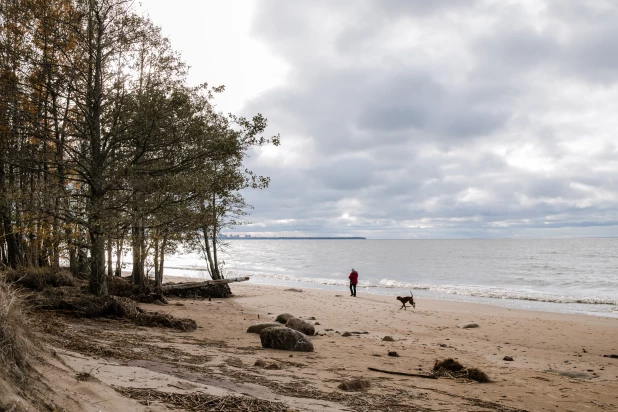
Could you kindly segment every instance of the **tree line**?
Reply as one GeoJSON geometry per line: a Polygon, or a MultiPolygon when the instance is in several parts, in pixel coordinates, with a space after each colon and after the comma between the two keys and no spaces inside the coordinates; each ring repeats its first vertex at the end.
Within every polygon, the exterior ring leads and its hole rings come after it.
{"type": "Polygon", "coordinates": [[[248,206],[240,193],[245,188],[267,188],[270,179],[247,170],[243,163],[251,147],[279,143],[279,136],[264,137],[267,121],[260,113],[249,119],[217,111],[212,99],[225,88],[187,85],[187,66],[155,24],[135,12],[130,0],[3,0],[0,4],[0,264],[6,267],[37,266],[57,268],[65,261],[73,273],[88,273],[90,292],[99,295],[107,295],[107,276],[120,275],[122,253],[131,250],[133,283],[144,284],[147,266],[152,267],[157,285],[162,282],[164,258],[181,245],[203,251],[212,278],[221,278],[217,236],[223,227],[240,224],[248,206]]]}

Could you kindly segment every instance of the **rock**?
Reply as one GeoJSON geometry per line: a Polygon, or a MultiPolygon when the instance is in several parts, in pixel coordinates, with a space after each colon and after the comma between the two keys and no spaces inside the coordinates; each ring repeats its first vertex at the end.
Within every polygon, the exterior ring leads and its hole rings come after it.
{"type": "Polygon", "coordinates": [[[387,341],[392,342],[395,340],[390,336],[384,336],[382,339],[382,341],[387,341]]]}
{"type": "Polygon", "coordinates": [[[285,289],[284,291],[297,292],[302,292],[302,290],[301,289],[291,288],[287,288],[289,289],[285,289]]]}
{"type": "Polygon", "coordinates": [[[478,328],[479,326],[478,324],[474,323],[462,323],[458,325],[458,327],[463,329],[474,328],[478,328]]]}
{"type": "Polygon", "coordinates": [[[265,361],[261,359],[257,359],[254,364],[254,366],[264,367],[266,366],[266,362],[265,361]]]}
{"type": "Polygon", "coordinates": [[[288,313],[285,313],[278,315],[276,319],[276,322],[278,322],[282,324],[286,324],[288,320],[294,316],[288,313]]]}
{"type": "Polygon", "coordinates": [[[270,365],[265,366],[265,369],[272,370],[280,370],[281,368],[279,364],[275,363],[268,364],[270,365]]]}
{"type": "Polygon", "coordinates": [[[296,330],[303,333],[308,336],[313,336],[315,333],[315,326],[310,323],[301,319],[294,317],[292,317],[287,320],[286,327],[296,330]]]}
{"type": "Polygon", "coordinates": [[[506,361],[514,361],[514,359],[510,356],[504,356],[503,360],[506,361]]]}
{"type": "Polygon", "coordinates": [[[319,322],[315,322],[314,326],[315,325],[320,325],[320,323],[319,322]]]}
{"type": "Polygon", "coordinates": [[[286,350],[308,352],[313,352],[314,348],[312,343],[306,335],[300,332],[290,328],[282,326],[270,327],[263,329],[260,333],[260,337],[261,343],[264,348],[268,348],[286,350]]]}
{"type": "Polygon", "coordinates": [[[157,299],[152,302],[156,305],[163,306],[166,304],[161,301],[162,300],[157,299]]]}
{"type": "Polygon", "coordinates": [[[618,355],[616,354],[612,354],[610,355],[603,355],[603,357],[616,358],[618,358],[618,355]]]}
{"type": "Polygon", "coordinates": [[[366,389],[371,386],[371,382],[366,379],[354,379],[346,381],[339,384],[337,388],[347,391],[361,391],[366,389]]]}
{"type": "Polygon", "coordinates": [[[389,351],[388,354],[388,356],[395,357],[399,357],[399,354],[395,351],[389,351]]]}
{"type": "Polygon", "coordinates": [[[266,323],[261,323],[253,325],[252,325],[247,329],[247,333],[260,333],[264,328],[271,327],[278,327],[282,325],[280,323],[272,322],[268,322],[266,323]]]}
{"type": "Polygon", "coordinates": [[[343,337],[347,337],[352,336],[352,333],[348,332],[344,332],[342,335],[343,337]]]}
{"type": "Polygon", "coordinates": [[[165,297],[166,296],[160,295],[159,300],[166,305],[170,303],[169,302],[165,297]]]}
{"type": "Polygon", "coordinates": [[[312,316],[307,319],[309,320],[316,320],[316,318],[312,316]]]}

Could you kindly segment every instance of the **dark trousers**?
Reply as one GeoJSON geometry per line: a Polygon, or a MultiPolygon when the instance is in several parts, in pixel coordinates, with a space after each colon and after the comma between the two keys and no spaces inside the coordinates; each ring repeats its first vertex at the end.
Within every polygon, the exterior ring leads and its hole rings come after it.
{"type": "Polygon", "coordinates": [[[356,296],[356,284],[354,284],[350,283],[350,288],[351,294],[352,296],[356,296]]]}

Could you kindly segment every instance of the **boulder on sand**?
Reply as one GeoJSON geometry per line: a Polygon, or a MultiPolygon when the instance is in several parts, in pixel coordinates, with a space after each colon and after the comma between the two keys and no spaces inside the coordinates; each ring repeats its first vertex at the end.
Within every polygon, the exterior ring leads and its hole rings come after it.
{"type": "Polygon", "coordinates": [[[247,329],[247,333],[260,333],[264,328],[271,327],[277,327],[281,326],[281,324],[276,322],[268,322],[266,323],[261,323],[253,325],[252,325],[247,329]]]}
{"type": "Polygon", "coordinates": [[[310,323],[301,319],[294,317],[289,318],[285,325],[287,327],[301,332],[308,336],[313,336],[315,333],[315,327],[310,323]]]}
{"type": "Polygon", "coordinates": [[[294,316],[288,313],[285,313],[278,315],[276,319],[276,322],[278,322],[282,324],[286,324],[288,320],[294,316]]]}
{"type": "Polygon", "coordinates": [[[276,327],[270,327],[263,329],[260,333],[261,344],[264,348],[268,348],[295,351],[313,352],[314,348],[312,343],[307,336],[300,332],[284,326],[280,326],[276,327]]]}

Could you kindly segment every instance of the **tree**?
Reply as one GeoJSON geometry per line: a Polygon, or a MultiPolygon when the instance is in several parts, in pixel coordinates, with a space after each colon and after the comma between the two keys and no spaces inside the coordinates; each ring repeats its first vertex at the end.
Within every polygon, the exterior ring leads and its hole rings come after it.
{"type": "Polygon", "coordinates": [[[248,188],[263,189],[268,186],[269,178],[256,175],[242,166],[250,147],[268,144],[278,145],[280,140],[278,135],[266,139],[262,134],[266,129],[267,121],[260,113],[249,120],[231,115],[225,118],[220,114],[214,114],[208,129],[211,137],[206,143],[219,148],[219,155],[203,166],[204,173],[196,175],[195,186],[195,200],[193,210],[194,227],[190,235],[190,244],[201,251],[207,263],[210,276],[214,279],[223,279],[218,254],[218,236],[223,228],[235,226],[242,223],[239,219],[246,215],[248,206],[239,191],[248,188]]]}
{"type": "Polygon", "coordinates": [[[156,281],[161,284],[165,254],[173,250],[187,233],[202,233],[213,277],[221,277],[217,255],[217,235],[221,228],[239,223],[247,207],[239,191],[247,187],[266,188],[268,180],[243,169],[242,163],[250,147],[271,142],[278,145],[278,136],[272,139],[261,138],[267,122],[260,114],[249,120],[216,113],[211,99],[224,88],[210,88],[205,84],[194,88],[186,86],[186,66],[161,33],[149,20],[135,15],[130,0],[8,0],[0,3],[0,261],[5,265],[60,266],[61,256],[67,256],[72,272],[88,272],[90,292],[99,295],[107,294],[106,277],[112,275],[112,247],[119,256],[126,239],[131,244],[133,260],[133,282],[144,283],[147,258],[152,255],[156,281]]]}

